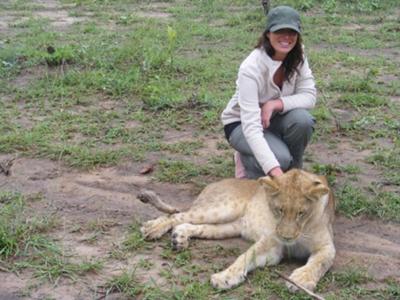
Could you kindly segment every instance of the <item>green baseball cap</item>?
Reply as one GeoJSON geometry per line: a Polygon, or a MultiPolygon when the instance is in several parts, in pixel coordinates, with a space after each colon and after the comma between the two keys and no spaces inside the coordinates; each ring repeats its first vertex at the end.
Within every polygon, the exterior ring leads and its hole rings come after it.
{"type": "Polygon", "coordinates": [[[267,21],[266,30],[270,32],[275,32],[281,29],[291,29],[297,32],[297,33],[301,33],[301,25],[300,16],[298,12],[294,9],[288,6],[279,6],[274,8],[268,13],[267,17],[267,21]]]}

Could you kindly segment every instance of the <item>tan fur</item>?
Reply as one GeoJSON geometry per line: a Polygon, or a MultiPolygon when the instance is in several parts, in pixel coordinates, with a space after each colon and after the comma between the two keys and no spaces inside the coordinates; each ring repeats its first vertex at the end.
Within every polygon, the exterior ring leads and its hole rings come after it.
{"type": "MultiPolygon", "coordinates": [[[[148,239],[157,239],[172,228],[172,243],[175,249],[182,249],[188,247],[190,238],[220,239],[239,236],[255,242],[252,246],[224,271],[212,275],[211,282],[214,287],[225,289],[233,287],[244,281],[249,271],[261,266],[278,264],[284,255],[295,257],[308,258],[307,263],[293,272],[290,277],[294,282],[311,290],[315,288],[319,280],[332,265],[335,255],[335,248],[333,242],[332,224],[334,217],[335,202],[325,178],[300,170],[294,169],[277,178],[264,177],[257,180],[227,179],[209,185],[201,193],[188,211],[160,217],[154,220],[146,222],[141,229],[143,235],[148,239]]],[[[295,285],[287,284],[291,290],[296,290],[295,285]]],[[[141,197],[151,197],[146,192],[141,197]]]]}

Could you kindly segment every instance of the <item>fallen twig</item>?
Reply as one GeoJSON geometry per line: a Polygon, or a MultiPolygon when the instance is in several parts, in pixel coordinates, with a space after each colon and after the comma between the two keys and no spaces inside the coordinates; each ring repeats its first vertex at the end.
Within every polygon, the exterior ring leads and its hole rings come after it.
{"type": "Polygon", "coordinates": [[[106,291],[100,291],[97,289],[95,289],[91,287],[88,288],[93,292],[97,294],[101,294],[101,296],[95,299],[97,300],[101,300],[107,297],[110,294],[106,291]]]}
{"type": "Polygon", "coordinates": [[[11,175],[10,174],[10,170],[12,166],[13,162],[15,159],[16,158],[13,158],[0,162],[0,173],[2,172],[7,176],[11,175]]]}
{"type": "Polygon", "coordinates": [[[296,283],[292,280],[286,276],[275,270],[276,275],[277,274],[285,280],[292,284],[306,293],[310,296],[314,298],[314,299],[321,300],[326,300],[323,297],[318,295],[306,288],[296,283]]]}
{"type": "Polygon", "coordinates": [[[0,271],[3,272],[10,273],[13,271],[9,269],[0,265],[0,271]]]}

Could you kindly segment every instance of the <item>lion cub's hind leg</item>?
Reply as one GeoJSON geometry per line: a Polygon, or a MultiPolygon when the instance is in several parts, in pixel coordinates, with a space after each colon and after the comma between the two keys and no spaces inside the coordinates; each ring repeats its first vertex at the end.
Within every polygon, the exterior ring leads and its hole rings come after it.
{"type": "Polygon", "coordinates": [[[178,250],[184,249],[188,247],[190,238],[215,239],[221,239],[240,236],[241,232],[241,220],[236,221],[231,223],[221,224],[204,224],[198,225],[187,223],[181,224],[175,227],[172,234],[172,245],[173,249],[178,250]]]}
{"type": "MultiPolygon", "coordinates": [[[[203,209],[195,208],[183,213],[179,213],[168,216],[162,216],[154,220],[148,221],[140,228],[140,230],[146,239],[158,239],[171,229],[180,224],[191,223],[188,225],[197,224],[220,223],[230,223],[238,218],[236,214],[228,214],[225,212],[219,217],[218,212],[214,207],[209,207],[203,209]]],[[[191,226],[190,230],[191,236],[194,237],[212,238],[214,234],[214,239],[224,233],[221,230],[211,226],[212,227],[199,227],[195,229],[191,226]]],[[[182,243],[187,247],[186,242],[182,243]]],[[[178,240],[184,240],[183,237],[178,240]]],[[[186,233],[181,236],[186,236],[186,233]]],[[[187,239],[191,238],[189,235],[187,239]]],[[[177,248],[181,248],[179,245],[177,248]]]]}
{"type": "MultiPolygon", "coordinates": [[[[147,222],[142,226],[141,231],[145,238],[150,239],[157,239],[174,227],[180,224],[186,223],[195,224],[221,224],[233,222],[241,217],[246,205],[246,201],[240,201],[240,197],[231,192],[224,191],[220,192],[218,188],[215,189],[211,184],[210,188],[206,188],[199,196],[188,211],[180,213],[176,213],[169,216],[163,216],[147,222]]],[[[143,197],[158,197],[153,193],[148,193],[143,195],[143,197]]]]}

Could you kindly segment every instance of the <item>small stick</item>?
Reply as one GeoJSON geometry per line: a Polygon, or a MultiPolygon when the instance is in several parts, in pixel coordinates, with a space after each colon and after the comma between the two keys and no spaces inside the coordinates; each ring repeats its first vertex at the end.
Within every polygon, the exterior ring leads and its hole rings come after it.
{"type": "Polygon", "coordinates": [[[7,268],[0,265],[0,271],[2,272],[6,272],[8,273],[13,272],[11,270],[7,269],[7,268]]]}
{"type": "Polygon", "coordinates": [[[325,298],[314,293],[308,289],[296,283],[292,280],[290,279],[286,276],[275,270],[276,275],[277,274],[285,280],[292,284],[306,293],[310,296],[314,298],[314,299],[321,300],[325,300],[325,298]]]}
{"type": "Polygon", "coordinates": [[[10,174],[10,170],[15,159],[15,157],[10,159],[0,162],[0,173],[2,172],[7,176],[11,175],[10,174]]]}

